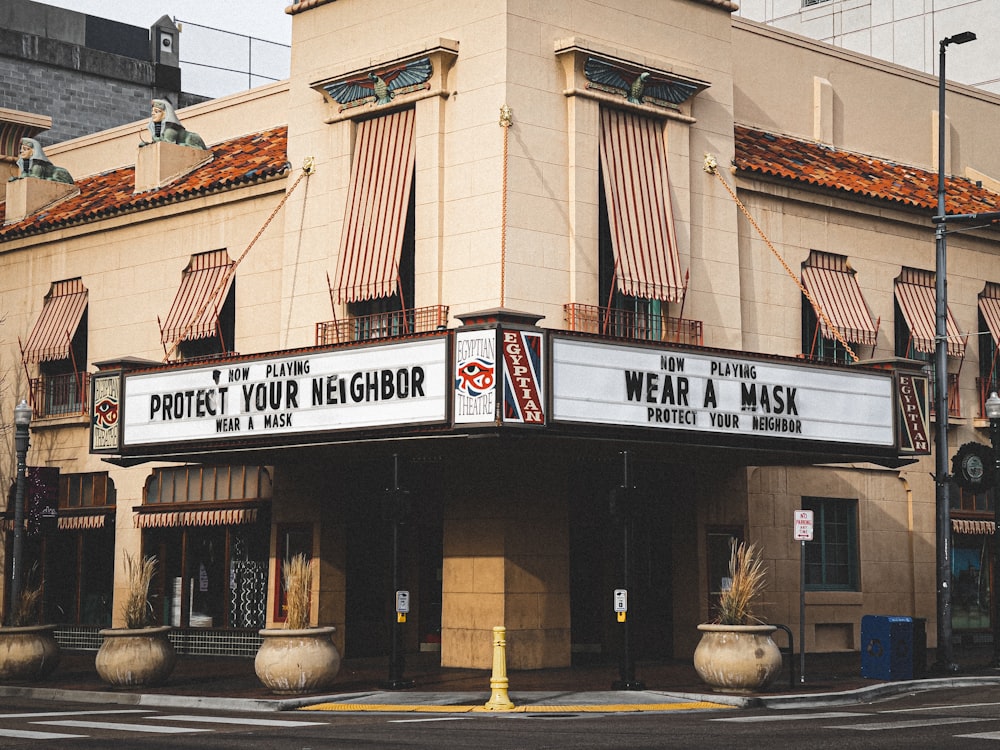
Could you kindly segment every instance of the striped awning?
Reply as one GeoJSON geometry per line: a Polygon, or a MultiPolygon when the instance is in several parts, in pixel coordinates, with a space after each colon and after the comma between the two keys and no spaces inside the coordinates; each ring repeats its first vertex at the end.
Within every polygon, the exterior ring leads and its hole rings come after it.
{"type": "MultiPolygon", "coordinates": [[[[847,341],[860,345],[875,346],[877,342],[877,328],[866,305],[854,272],[810,265],[805,265],[802,270],[802,282],[815,299],[816,303],[847,341]]],[[[822,316],[817,315],[823,337],[829,339],[837,338],[822,316]]]]}
{"type": "Polygon", "coordinates": [[[34,363],[57,360],[69,359],[71,355],[71,343],[86,310],[88,301],[88,293],[81,280],[77,278],[53,283],[45,300],[42,310],[31,331],[24,349],[23,358],[25,363],[34,363]]]}
{"type": "Polygon", "coordinates": [[[57,516],[57,528],[60,530],[91,530],[103,528],[107,525],[108,514],[103,512],[98,514],[91,514],[73,515],[69,516],[61,515],[57,516]]]}
{"type": "Polygon", "coordinates": [[[986,287],[979,297],[979,309],[982,315],[986,325],[995,343],[1000,343],[1000,285],[992,283],[987,283],[986,287]]]}
{"type": "Polygon", "coordinates": [[[624,294],[642,298],[676,302],[681,299],[683,291],[670,195],[666,153],[662,125],[654,120],[618,110],[603,108],[601,114],[600,161],[611,233],[618,290],[624,294]]]}
{"type": "Polygon", "coordinates": [[[951,519],[953,532],[957,534],[974,535],[993,535],[995,531],[995,521],[987,520],[951,519]]]}
{"type": "Polygon", "coordinates": [[[218,315],[232,282],[231,268],[234,264],[224,249],[192,256],[187,268],[183,271],[181,283],[161,332],[162,344],[169,346],[179,342],[218,336],[218,315]]]}
{"type": "Polygon", "coordinates": [[[341,238],[336,280],[337,297],[340,302],[353,302],[392,296],[396,292],[398,284],[398,269],[413,180],[415,159],[414,110],[409,109],[359,123],[357,130],[356,148],[352,164],[347,204],[341,238]]]}
{"type": "MultiPolygon", "coordinates": [[[[913,345],[917,352],[932,354],[935,349],[936,323],[936,291],[934,286],[898,281],[895,286],[895,295],[910,331],[913,345]]],[[[946,328],[947,338],[947,352],[949,356],[964,358],[966,346],[965,339],[961,334],[949,306],[947,310],[946,328]]]]}
{"type": "Polygon", "coordinates": [[[201,526],[235,525],[256,523],[258,516],[258,508],[215,509],[203,510],[163,510],[144,508],[141,512],[135,513],[135,524],[137,528],[151,528],[201,526]]]}

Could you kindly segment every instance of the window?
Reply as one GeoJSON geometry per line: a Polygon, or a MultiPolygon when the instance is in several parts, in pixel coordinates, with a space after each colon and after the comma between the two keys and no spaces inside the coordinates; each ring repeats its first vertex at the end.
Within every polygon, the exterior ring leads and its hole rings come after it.
{"type": "Polygon", "coordinates": [[[814,540],[805,543],[806,567],[806,589],[811,590],[834,590],[859,591],[859,561],[857,543],[857,501],[845,499],[813,498],[803,498],[802,508],[814,512],[814,540]]]}
{"type": "Polygon", "coordinates": [[[608,305],[601,316],[600,332],[610,335],[649,340],[676,340],[677,321],[668,317],[669,302],[680,303],[686,290],[681,277],[670,195],[663,127],[657,121],[630,113],[602,108],[601,121],[599,200],[599,248],[600,300],[608,305]]]}
{"type": "Polygon", "coordinates": [[[106,472],[67,474],[59,476],[59,508],[78,508],[112,506],[115,504],[115,488],[106,472]]]}
{"type": "Polygon", "coordinates": [[[156,469],[147,481],[145,504],[203,502],[267,499],[271,497],[271,474],[266,468],[252,465],[232,465],[212,466],[198,465],[156,469]]]}
{"type": "Polygon", "coordinates": [[[222,354],[233,353],[235,326],[235,285],[234,276],[235,264],[224,249],[193,255],[183,272],[181,282],[166,320],[161,329],[161,340],[168,358],[192,359],[222,354]]]}
{"type": "Polygon", "coordinates": [[[984,403],[992,391],[1000,391],[1000,348],[997,343],[1000,339],[1000,284],[988,282],[979,297],[979,324],[978,331],[987,332],[979,335],[980,399],[980,415],[985,416],[984,403]]]}
{"type": "Polygon", "coordinates": [[[352,338],[358,341],[406,334],[415,331],[414,300],[415,197],[413,189],[415,162],[415,110],[405,109],[385,116],[363,121],[358,124],[345,217],[341,238],[336,279],[336,301],[346,304],[353,323],[352,338]]]}
{"type": "Polygon", "coordinates": [[[45,298],[42,311],[32,329],[23,351],[24,364],[38,363],[40,377],[31,379],[30,385],[36,416],[41,417],[81,414],[86,411],[87,374],[85,370],[87,359],[87,322],[88,292],[80,278],[54,282],[45,298]]]}
{"type": "Polygon", "coordinates": [[[722,591],[727,590],[731,584],[729,577],[729,565],[733,547],[743,541],[742,527],[710,527],[707,531],[706,547],[709,590],[709,615],[714,618],[718,614],[719,601],[722,591]]]}
{"type": "MultiPolygon", "coordinates": [[[[895,350],[896,356],[932,363],[934,359],[936,334],[936,273],[904,267],[895,283],[895,350]]],[[[950,369],[953,362],[956,370],[965,354],[966,338],[961,334],[949,306],[946,319],[947,351],[950,369]]],[[[948,409],[951,416],[961,416],[957,372],[945,374],[948,386],[948,409]]],[[[931,392],[936,394],[936,371],[931,367],[931,392]]]]}
{"type": "Polygon", "coordinates": [[[807,296],[802,296],[802,352],[815,359],[849,364],[855,360],[851,353],[857,346],[876,347],[878,324],[873,321],[858,284],[855,273],[845,256],[812,251],[802,270],[802,282],[821,312],[820,316],[807,296]]]}

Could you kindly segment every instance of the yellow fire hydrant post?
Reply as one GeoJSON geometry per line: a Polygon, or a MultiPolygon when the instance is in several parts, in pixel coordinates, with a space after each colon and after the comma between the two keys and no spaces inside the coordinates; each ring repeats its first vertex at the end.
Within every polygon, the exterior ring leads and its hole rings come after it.
{"type": "Polygon", "coordinates": [[[493,661],[490,685],[492,692],[491,697],[484,706],[486,710],[495,711],[509,711],[515,708],[508,696],[508,680],[506,666],[506,630],[504,626],[494,626],[493,631],[493,661]]]}

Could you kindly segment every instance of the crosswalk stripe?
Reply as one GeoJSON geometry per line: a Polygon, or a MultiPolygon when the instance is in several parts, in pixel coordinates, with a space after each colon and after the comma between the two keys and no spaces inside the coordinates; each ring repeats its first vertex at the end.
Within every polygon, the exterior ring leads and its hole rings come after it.
{"type": "Polygon", "coordinates": [[[267,727],[301,727],[321,725],[326,722],[283,720],[259,719],[253,718],[194,715],[172,715],[168,716],[157,716],[156,720],[185,721],[199,723],[234,724],[267,727]]]}
{"type": "Polygon", "coordinates": [[[711,721],[728,722],[741,722],[745,723],[764,722],[792,721],[797,720],[811,720],[865,716],[870,714],[855,712],[819,712],[815,713],[781,714],[773,715],[741,717],[730,717],[710,719],[711,721]]]}
{"type": "Polygon", "coordinates": [[[954,735],[958,738],[968,738],[1000,741],[1000,732],[988,732],[984,733],[977,733],[961,735],[954,735]]]}
{"type": "Polygon", "coordinates": [[[824,727],[830,729],[840,729],[864,731],[876,731],[941,726],[955,724],[988,721],[993,721],[994,719],[955,717],[953,718],[945,718],[922,720],[875,723],[867,723],[824,727]]]}
{"type": "Polygon", "coordinates": [[[0,713],[0,719],[45,717],[72,716],[105,715],[151,713],[151,709],[117,709],[115,710],[64,711],[38,712],[8,713],[0,713]]]}
{"type": "Polygon", "coordinates": [[[86,735],[57,733],[55,732],[45,732],[24,730],[6,729],[0,729],[0,737],[4,737],[20,739],[35,739],[44,740],[63,739],[86,738],[86,735]]]}
{"type": "Polygon", "coordinates": [[[97,729],[139,732],[172,734],[188,732],[210,732],[210,729],[192,728],[169,726],[158,726],[146,724],[137,724],[74,720],[51,721],[33,722],[38,724],[47,725],[74,727],[84,729],[97,729]]]}

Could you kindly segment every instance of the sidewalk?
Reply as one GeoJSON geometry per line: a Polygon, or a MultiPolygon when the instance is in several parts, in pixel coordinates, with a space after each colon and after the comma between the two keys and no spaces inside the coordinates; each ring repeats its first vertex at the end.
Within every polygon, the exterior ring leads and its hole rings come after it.
{"type": "MultiPolygon", "coordinates": [[[[440,668],[438,653],[408,654],[403,677],[415,686],[404,690],[387,690],[388,658],[345,660],[333,686],[321,693],[291,697],[275,696],[262,687],[255,676],[252,658],[180,655],[167,684],[130,690],[113,690],[99,679],[94,667],[95,652],[64,651],[57,669],[44,683],[0,685],[0,696],[25,696],[37,699],[232,710],[277,711],[313,706],[321,710],[358,711],[441,711],[480,710],[491,697],[490,670],[440,668]]],[[[914,690],[982,684],[1000,684],[1000,670],[991,668],[992,647],[956,649],[957,674],[936,674],[930,669],[925,679],[893,682],[862,678],[859,653],[806,654],[804,682],[798,675],[799,655],[794,656],[795,680],[790,682],[787,655],[783,672],[766,691],[749,695],[714,693],[699,679],[690,661],[637,662],[634,679],[642,684],[640,690],[613,690],[611,685],[621,678],[617,665],[598,663],[567,668],[508,672],[508,695],[519,711],[629,711],[762,706],[772,707],[845,705],[914,690]]]]}

